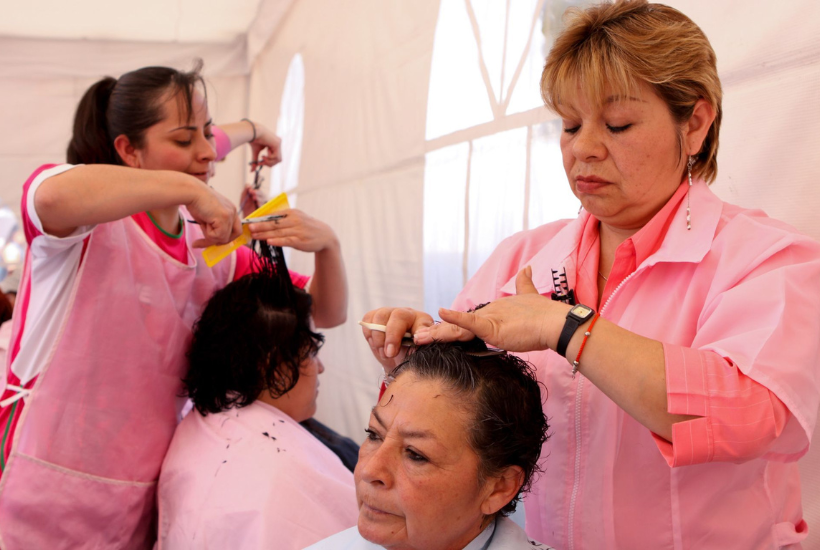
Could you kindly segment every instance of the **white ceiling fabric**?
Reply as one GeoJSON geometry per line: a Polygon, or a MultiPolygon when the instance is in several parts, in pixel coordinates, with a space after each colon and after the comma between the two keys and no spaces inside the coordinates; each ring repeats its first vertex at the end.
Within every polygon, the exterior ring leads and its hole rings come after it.
{"type": "Polygon", "coordinates": [[[52,39],[197,43],[229,43],[244,35],[257,15],[262,0],[140,0],[138,4],[130,0],[77,0],[69,2],[62,0],[28,0],[14,4],[14,9],[4,9],[0,24],[0,36],[52,39]]]}
{"type": "Polygon", "coordinates": [[[207,74],[218,76],[245,76],[250,72],[246,39],[241,37],[228,44],[155,42],[137,42],[97,40],[41,39],[10,37],[0,37],[0,78],[40,78],[73,77],[99,78],[104,75],[118,76],[130,70],[144,66],[155,65],[179,67],[190,67],[193,58],[202,58],[205,63],[207,74]]]}
{"type": "MultiPolygon", "coordinates": [[[[140,9],[168,11],[170,21],[131,13],[135,4],[96,0],[88,4],[100,14],[128,20],[128,28],[115,35],[123,21],[104,20],[105,29],[76,26],[70,20],[75,1],[60,9],[35,1],[24,7],[31,21],[50,11],[51,22],[35,25],[26,37],[17,14],[0,25],[0,121],[0,197],[16,209],[23,181],[41,163],[63,161],[74,109],[83,91],[96,79],[153,63],[188,68],[194,56],[204,58],[212,116],[219,123],[247,117],[276,129],[289,66],[298,52],[304,62],[304,123],[296,192],[298,207],[330,224],[340,237],[350,285],[349,322],[327,333],[322,359],[326,366],[317,418],[358,441],[377,392],[379,371],[356,323],[369,309],[389,305],[425,308],[424,257],[425,171],[449,154],[443,147],[480,148],[503,131],[515,136],[556,117],[539,108],[502,116],[488,107],[482,125],[451,131],[439,120],[429,120],[431,88],[431,71],[440,0],[251,0],[236,2],[154,1],[140,4],[140,9]],[[157,26],[138,36],[131,27],[157,26]],[[194,8],[213,8],[206,20],[194,8]],[[58,13],[70,30],[60,32],[58,13]],[[203,34],[205,24],[216,26],[203,34]]],[[[667,0],[701,25],[716,50],[725,96],[718,179],[713,188],[721,198],[746,207],[760,208],[820,240],[820,194],[816,185],[820,172],[820,114],[816,97],[820,82],[820,1],[804,0],[776,3],[769,0],[667,0]]],[[[803,548],[820,548],[820,430],[809,455],[802,463],[806,518],[812,533],[803,548]]],[[[239,152],[218,167],[215,188],[235,198],[247,175],[239,152]]],[[[499,74],[488,43],[462,45],[465,56],[452,63],[477,64],[478,51],[487,51],[488,74],[499,74]]],[[[294,253],[292,267],[309,274],[313,270],[312,256],[294,253]]],[[[503,100],[512,74],[507,72],[498,86],[503,100]]],[[[518,83],[538,83],[530,74],[519,76],[518,83]]],[[[485,82],[476,76],[476,86],[486,95],[485,82]]],[[[478,187],[491,189],[491,181],[481,181],[478,187]]],[[[543,219],[533,211],[530,220],[543,219]]]]}
{"type": "Polygon", "coordinates": [[[199,57],[205,60],[207,75],[226,76],[247,75],[253,60],[274,32],[295,0],[240,0],[224,1],[174,0],[143,0],[136,10],[133,2],[102,0],[85,0],[74,2],[51,0],[34,0],[14,5],[14,9],[6,9],[0,21],[0,77],[46,77],[63,76],[95,78],[107,74],[118,75],[141,66],[160,65],[179,67],[189,66],[192,58],[199,57]]]}

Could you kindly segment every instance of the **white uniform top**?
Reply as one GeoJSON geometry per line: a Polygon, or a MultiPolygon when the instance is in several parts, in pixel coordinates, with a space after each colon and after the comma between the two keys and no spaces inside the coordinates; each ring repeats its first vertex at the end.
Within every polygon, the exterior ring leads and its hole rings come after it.
{"type": "MultiPolygon", "coordinates": [[[[462,550],[530,550],[534,549],[549,550],[553,549],[535,541],[530,540],[524,531],[514,522],[508,518],[502,517],[491,524],[462,550]]],[[[364,539],[359,534],[357,526],[332,536],[306,549],[307,550],[379,550],[383,548],[364,539]]]]}

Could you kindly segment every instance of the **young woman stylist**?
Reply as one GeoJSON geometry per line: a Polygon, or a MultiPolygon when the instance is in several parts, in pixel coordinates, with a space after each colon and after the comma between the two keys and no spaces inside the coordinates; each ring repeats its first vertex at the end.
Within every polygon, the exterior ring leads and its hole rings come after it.
{"type": "MultiPolygon", "coordinates": [[[[210,269],[195,248],[230,241],[242,230],[234,206],[206,184],[219,152],[250,142],[255,158],[269,166],[279,161],[279,139],[262,126],[246,121],[226,126],[223,133],[212,125],[199,69],[186,73],[163,67],[149,67],[95,83],[79,104],[66,164],[42,166],[25,182],[21,209],[29,245],[12,338],[7,386],[0,411],[2,474],[0,481],[0,547],[9,550],[20,548],[144,548],[152,545],[155,489],[161,463],[176,425],[192,323],[214,291],[252,269],[251,252],[244,248],[210,269]]],[[[329,226],[291,209],[285,219],[251,226],[254,238],[315,253],[316,270],[309,288],[314,300],[313,318],[317,326],[332,327],[344,321],[346,314],[346,283],[338,240],[329,226]]],[[[305,277],[292,275],[297,286],[305,285],[305,277]]]]}

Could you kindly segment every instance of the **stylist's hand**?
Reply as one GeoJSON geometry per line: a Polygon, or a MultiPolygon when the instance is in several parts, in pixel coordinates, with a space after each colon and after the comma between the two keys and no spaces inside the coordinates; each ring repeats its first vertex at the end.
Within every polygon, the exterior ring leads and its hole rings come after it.
{"type": "Polygon", "coordinates": [[[259,165],[263,165],[271,167],[282,161],[281,140],[278,136],[263,125],[259,123],[254,123],[257,132],[256,139],[250,142],[252,153],[251,171],[255,170],[259,165]]]}
{"type": "Polygon", "coordinates": [[[398,308],[384,307],[369,312],[362,318],[364,322],[386,325],[386,332],[372,330],[362,327],[363,334],[369,345],[374,356],[382,365],[388,373],[404,360],[405,350],[401,345],[402,338],[406,332],[414,334],[418,331],[433,324],[433,318],[426,313],[408,308],[398,308]]]}
{"type": "Polygon", "coordinates": [[[425,344],[434,341],[467,341],[477,336],[491,346],[508,351],[522,352],[547,349],[555,346],[569,306],[540,295],[532,282],[532,269],[528,266],[519,272],[516,278],[516,295],[499,299],[472,313],[460,312],[442,308],[439,312],[443,322],[415,334],[416,343],[425,344]]]}
{"type": "Polygon", "coordinates": [[[231,201],[209,187],[198,182],[199,186],[194,200],[186,205],[189,212],[194,220],[199,224],[204,237],[192,243],[193,248],[202,248],[216,244],[225,244],[238,237],[242,230],[241,223],[238,217],[236,208],[231,201]]]}
{"type": "Polygon", "coordinates": [[[289,247],[306,252],[318,252],[333,246],[338,246],[338,240],[332,228],[323,222],[297,209],[288,209],[275,213],[286,216],[284,218],[263,222],[250,224],[249,228],[253,239],[267,242],[270,246],[289,247]]]}

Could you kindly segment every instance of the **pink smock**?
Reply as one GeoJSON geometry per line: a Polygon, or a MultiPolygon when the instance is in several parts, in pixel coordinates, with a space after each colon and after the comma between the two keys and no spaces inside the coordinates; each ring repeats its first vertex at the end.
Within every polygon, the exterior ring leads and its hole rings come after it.
{"type": "MultiPolygon", "coordinates": [[[[703,417],[674,425],[672,445],[660,439],[622,410],[579,372],[573,379],[568,361],[549,350],[521,355],[537,367],[538,376],[547,388],[545,407],[552,433],[542,452],[545,469],[525,503],[529,536],[564,550],[623,548],[682,549],[692,548],[797,549],[808,531],[802,516],[797,459],[807,452],[820,399],[820,244],[764,214],[723,203],[700,181],[691,190],[692,229],[687,232],[685,199],[669,213],[670,221],[661,245],[615,288],[601,310],[601,316],[629,330],[665,344],[669,412],[703,417]],[[790,413],[779,435],[761,434],[762,447],[731,458],[714,452],[720,438],[731,437],[732,426],[715,421],[719,409],[732,402],[700,362],[704,350],[726,359],[726,377],[734,368],[774,393],[790,413]]],[[[583,211],[577,220],[553,223],[514,235],[502,243],[461,292],[452,308],[462,310],[515,292],[514,278],[521,268],[532,265],[534,284],[542,295],[554,292],[553,271],[566,273],[569,288],[575,288],[580,267],[578,247],[590,214],[583,211]]],[[[741,410],[730,418],[744,418],[741,410]]]]}
{"type": "Polygon", "coordinates": [[[266,403],[256,401],[246,407],[203,416],[194,410],[179,424],[163,465],[158,487],[159,519],[158,550],[205,549],[255,550],[265,548],[281,550],[300,550],[331,535],[357,524],[358,510],[352,474],[335,454],[285,413],[266,403]]]}
{"type": "MultiPolygon", "coordinates": [[[[62,290],[69,298],[64,308],[45,316],[44,323],[59,323],[55,341],[19,341],[23,327],[16,325],[12,341],[21,356],[28,347],[40,346],[45,361],[34,366],[38,373],[19,382],[27,388],[24,408],[19,416],[0,484],[0,547],[6,550],[37,548],[92,548],[97,549],[148,548],[152,547],[156,481],[183,402],[181,379],[186,370],[185,352],[191,339],[191,326],[214,291],[232,280],[235,261],[225,261],[210,269],[189,244],[202,235],[197,225],[189,224],[184,232],[190,248],[185,263],[166,254],[131,217],[95,226],[68,253],[83,256],[70,287],[62,290]]],[[[20,302],[51,300],[49,296],[30,296],[32,260],[27,254],[20,302]]],[[[34,322],[16,318],[15,323],[34,322]]],[[[47,246],[38,241],[31,246],[47,246]]]]}

